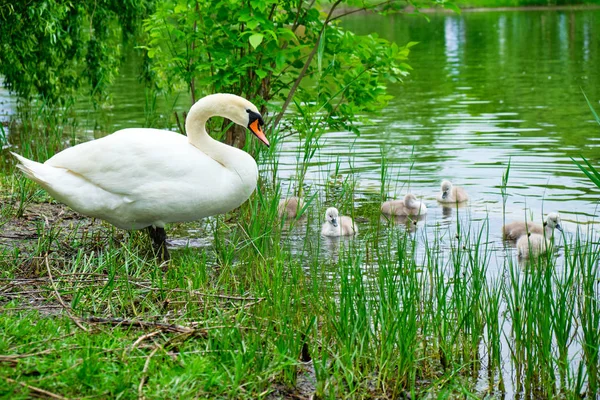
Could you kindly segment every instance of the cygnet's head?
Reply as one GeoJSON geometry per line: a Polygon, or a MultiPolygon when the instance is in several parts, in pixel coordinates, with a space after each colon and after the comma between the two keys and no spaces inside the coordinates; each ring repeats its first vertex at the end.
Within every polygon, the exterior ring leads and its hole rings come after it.
{"type": "Polygon", "coordinates": [[[446,199],[450,193],[450,192],[452,188],[452,184],[451,182],[447,180],[443,180],[441,184],[442,198],[442,199],[446,199]]]}
{"type": "MultiPolygon", "coordinates": [[[[270,145],[262,129],[264,125],[264,121],[256,106],[249,101],[239,96],[232,94],[219,93],[207,96],[201,99],[193,106],[188,115],[188,120],[195,112],[195,110],[203,110],[205,113],[204,118],[216,115],[227,118],[239,125],[246,127],[260,140],[266,145],[270,145]]],[[[186,119],[186,130],[188,121],[186,119]]]]}
{"type": "Polygon", "coordinates": [[[326,210],[325,216],[327,222],[331,223],[334,227],[338,227],[338,219],[339,213],[336,207],[331,207],[326,210]]]}
{"type": "Polygon", "coordinates": [[[548,226],[553,229],[557,229],[562,232],[563,230],[562,226],[561,225],[561,220],[559,214],[555,212],[553,212],[548,214],[545,223],[544,221],[544,226],[548,226]]]}

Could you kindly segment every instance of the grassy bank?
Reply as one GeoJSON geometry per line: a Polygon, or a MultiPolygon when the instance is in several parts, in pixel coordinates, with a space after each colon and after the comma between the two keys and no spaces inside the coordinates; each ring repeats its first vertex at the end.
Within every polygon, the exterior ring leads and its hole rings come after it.
{"type": "MultiPolygon", "coordinates": [[[[423,237],[380,217],[378,198],[360,206],[360,237],[346,240],[328,240],[317,234],[325,205],[338,204],[343,214],[356,215],[353,179],[327,171],[337,179],[306,187],[305,198],[313,198],[302,221],[280,221],[276,209],[282,191],[277,177],[277,138],[270,152],[259,152],[262,182],[254,195],[238,210],[194,225],[197,237],[208,238],[207,244],[177,250],[169,267],[158,264],[148,250],[151,244],[142,232],[126,233],[79,216],[52,202],[39,188],[18,175],[5,149],[2,154],[0,269],[0,395],[12,398],[48,397],[153,398],[308,398],[314,394],[319,398],[477,397],[520,393],[534,398],[594,396],[598,392],[600,312],[598,289],[600,245],[594,232],[580,232],[560,243],[560,261],[553,252],[520,266],[509,248],[500,274],[490,274],[489,264],[498,255],[490,245],[487,223],[471,224],[467,218],[458,218],[458,226],[436,228],[435,239],[419,244],[423,237]]],[[[71,120],[43,112],[22,115],[11,130],[11,148],[41,161],[70,143],[64,140],[77,125],[71,120]]],[[[301,163],[308,162],[316,142],[309,135],[297,156],[301,163]]],[[[382,187],[391,179],[385,162],[382,166],[382,187]]]]}

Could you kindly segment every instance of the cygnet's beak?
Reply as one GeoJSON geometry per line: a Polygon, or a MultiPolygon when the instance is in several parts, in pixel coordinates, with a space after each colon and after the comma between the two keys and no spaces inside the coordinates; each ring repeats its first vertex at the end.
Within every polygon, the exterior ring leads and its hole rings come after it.
{"type": "Polygon", "coordinates": [[[561,225],[559,224],[556,225],[556,229],[557,229],[562,232],[563,232],[563,229],[561,225]]]}
{"type": "Polygon", "coordinates": [[[263,131],[259,124],[259,120],[257,119],[256,119],[248,125],[248,127],[256,137],[269,147],[271,145],[270,144],[263,131]]]}
{"type": "Polygon", "coordinates": [[[448,192],[447,191],[443,191],[442,195],[442,199],[446,199],[448,195],[448,192]]]}
{"type": "Polygon", "coordinates": [[[331,222],[334,227],[338,227],[337,219],[335,218],[331,220],[331,222]]]}

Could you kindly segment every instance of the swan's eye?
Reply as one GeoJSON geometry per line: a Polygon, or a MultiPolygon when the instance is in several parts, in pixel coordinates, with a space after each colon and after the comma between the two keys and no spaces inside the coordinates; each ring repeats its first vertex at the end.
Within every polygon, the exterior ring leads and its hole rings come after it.
{"type": "Polygon", "coordinates": [[[251,110],[247,109],[249,110],[246,110],[249,115],[249,122],[250,124],[257,120],[258,120],[259,126],[263,126],[264,124],[264,122],[260,114],[251,110]]]}

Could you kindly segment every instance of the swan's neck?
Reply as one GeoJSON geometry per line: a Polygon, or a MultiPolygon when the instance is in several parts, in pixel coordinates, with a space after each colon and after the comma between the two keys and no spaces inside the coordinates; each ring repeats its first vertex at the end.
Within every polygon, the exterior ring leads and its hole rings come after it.
{"type": "Polygon", "coordinates": [[[206,123],[208,119],[214,116],[221,116],[227,118],[227,113],[223,111],[223,107],[219,107],[210,103],[203,103],[201,99],[191,109],[186,120],[186,130],[189,143],[200,150],[227,169],[239,176],[243,183],[248,183],[254,188],[257,178],[257,168],[256,163],[252,157],[246,152],[220,142],[212,138],[206,131],[206,123]]]}
{"type": "Polygon", "coordinates": [[[545,237],[549,239],[550,238],[551,238],[554,232],[554,228],[553,228],[547,223],[546,223],[544,228],[545,232],[545,237]]]}
{"type": "Polygon", "coordinates": [[[221,160],[223,153],[227,154],[227,151],[230,146],[225,145],[214,139],[206,132],[206,123],[209,118],[218,115],[215,110],[205,107],[198,107],[197,103],[192,108],[186,120],[186,131],[189,143],[200,149],[212,158],[224,164],[221,160]]]}

